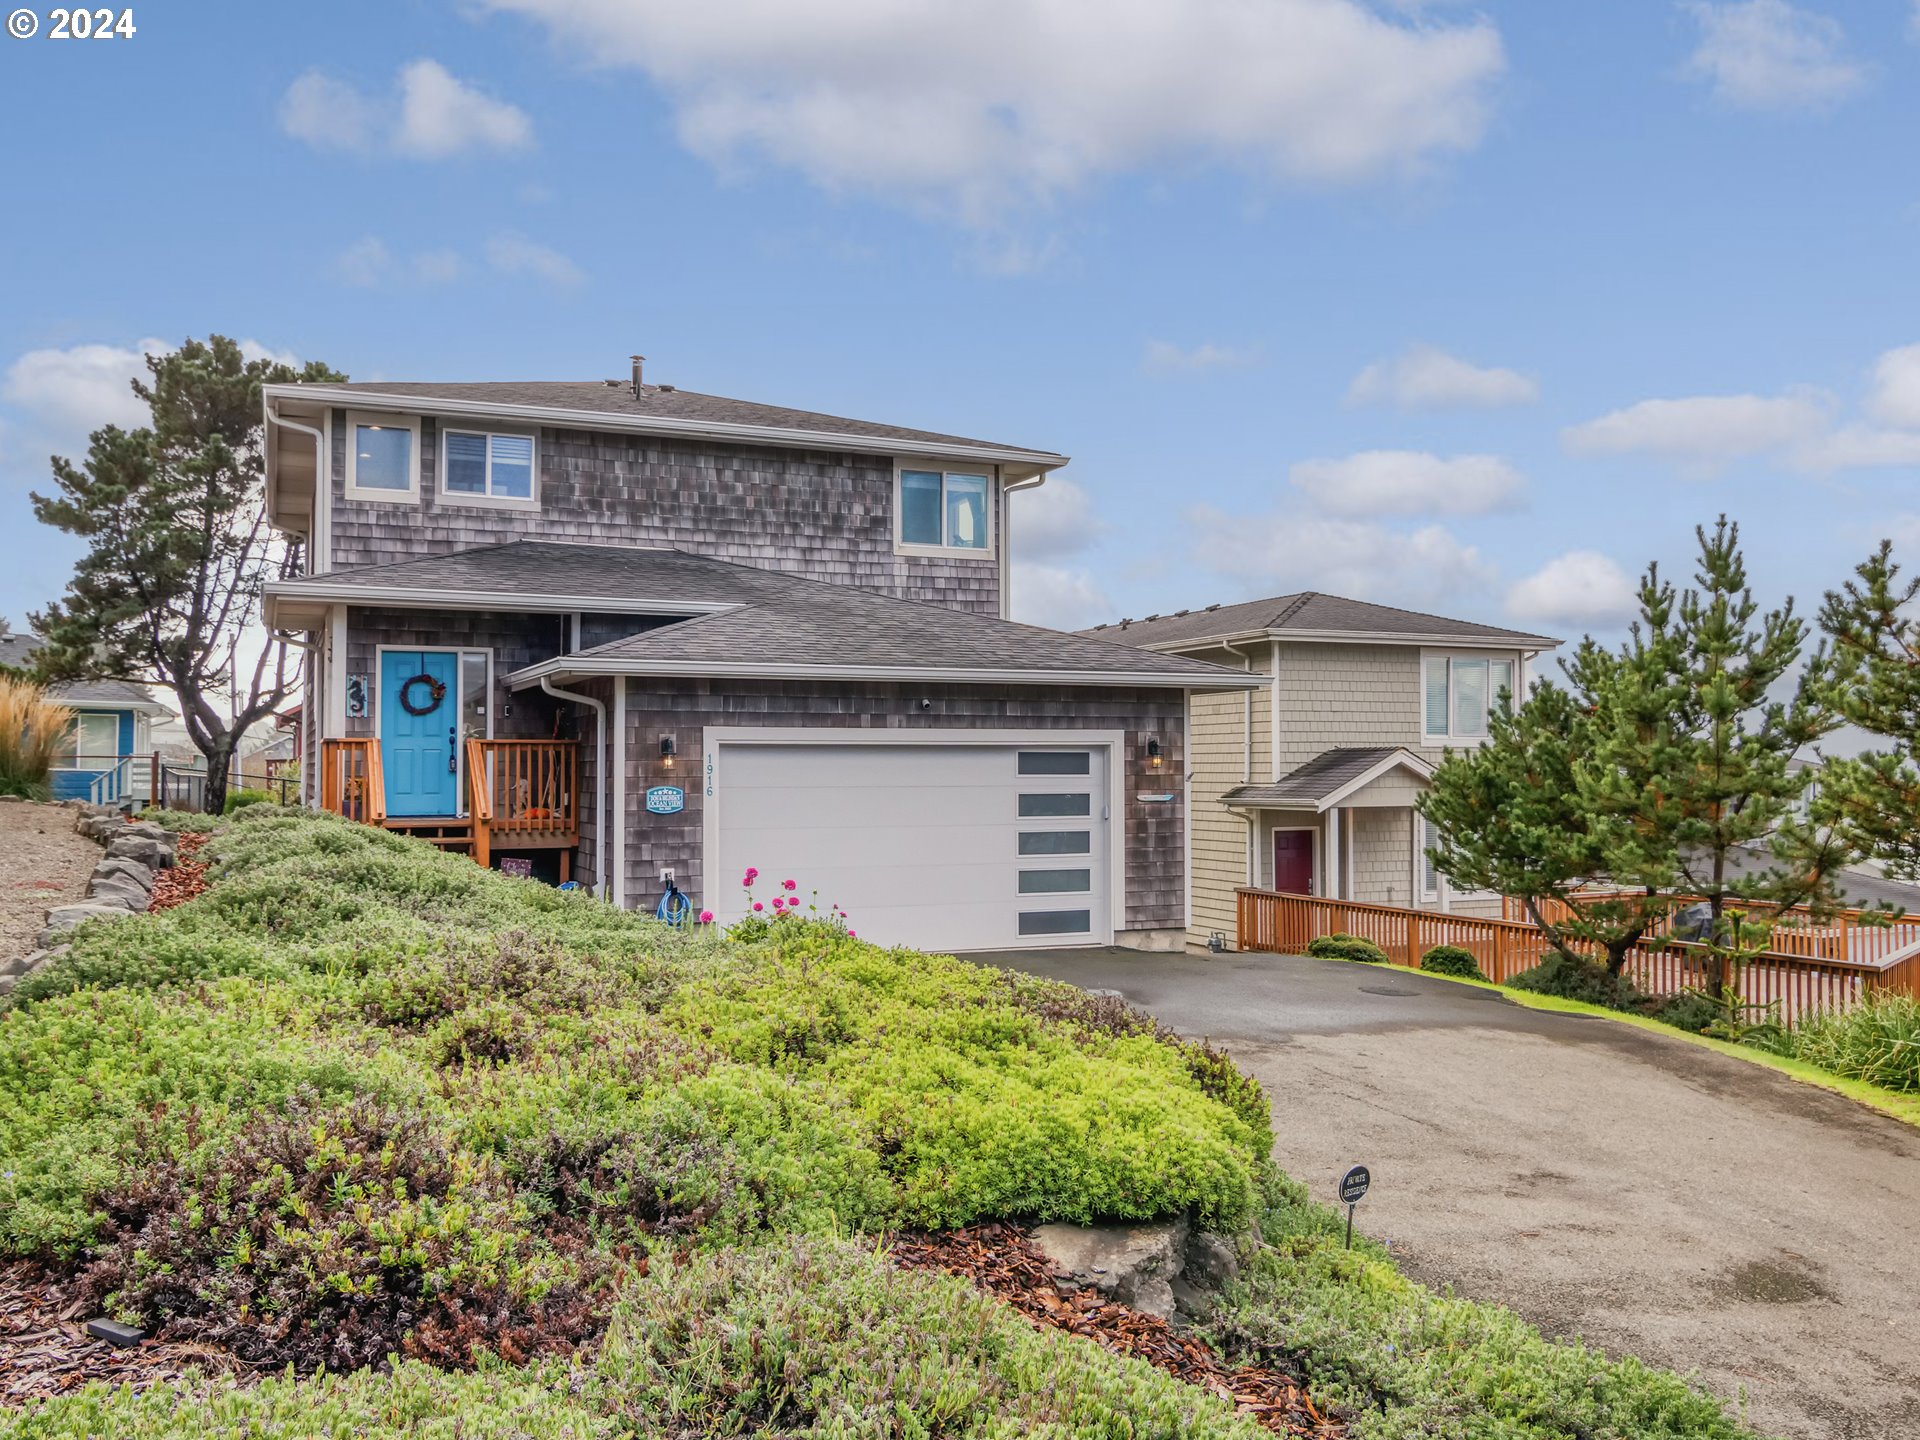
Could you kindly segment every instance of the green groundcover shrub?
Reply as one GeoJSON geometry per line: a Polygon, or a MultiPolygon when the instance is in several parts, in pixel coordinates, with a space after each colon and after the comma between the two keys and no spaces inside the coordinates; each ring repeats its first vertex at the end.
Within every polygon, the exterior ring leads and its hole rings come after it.
{"type": "Polygon", "coordinates": [[[1461,947],[1449,945],[1436,945],[1425,952],[1421,959],[1420,969],[1426,972],[1450,976],[1482,980],[1486,978],[1478,965],[1476,957],[1469,951],[1461,947]]]}
{"type": "Polygon", "coordinates": [[[1877,994],[1845,1012],[1822,1012],[1790,1034],[1788,1054],[1840,1076],[1867,1081],[1893,1091],[1907,1093],[1920,1092],[1920,1001],[1903,995],[1877,994]]]}
{"type": "Polygon", "coordinates": [[[1604,966],[1591,962],[1574,960],[1557,951],[1549,951],[1540,963],[1512,977],[1507,983],[1513,988],[1623,1010],[1643,1009],[1645,999],[1628,980],[1608,974],[1604,966]]]}
{"type": "Polygon", "coordinates": [[[1261,1221],[1262,1238],[1207,1332],[1229,1354],[1287,1353],[1294,1357],[1317,1397],[1349,1407],[1355,1440],[1727,1440],[1749,1435],[1718,1401],[1676,1376],[1629,1359],[1613,1360],[1580,1344],[1549,1341],[1507,1309],[1428,1292],[1399,1274],[1376,1245],[1362,1238],[1344,1249],[1341,1216],[1309,1200],[1303,1187],[1277,1176],[1270,1183],[1261,1221]]]}
{"type": "Polygon", "coordinates": [[[255,787],[235,787],[227,792],[224,802],[224,815],[231,815],[237,810],[251,805],[274,804],[278,796],[273,791],[255,787]]]}
{"type": "Polygon", "coordinates": [[[1330,958],[1371,963],[1385,963],[1389,957],[1379,946],[1364,938],[1344,932],[1338,932],[1331,935],[1316,937],[1308,943],[1307,954],[1319,958],[1330,958]]]}

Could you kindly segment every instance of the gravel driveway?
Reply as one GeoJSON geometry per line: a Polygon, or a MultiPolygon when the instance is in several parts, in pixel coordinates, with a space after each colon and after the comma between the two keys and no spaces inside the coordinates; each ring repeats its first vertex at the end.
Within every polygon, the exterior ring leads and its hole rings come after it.
{"type": "Polygon", "coordinates": [[[31,953],[49,908],[83,899],[88,875],[103,853],[100,846],[73,832],[74,812],[59,806],[17,801],[0,801],[0,960],[17,960],[31,953]]]}
{"type": "Polygon", "coordinates": [[[1368,1163],[1375,1182],[1357,1223],[1392,1244],[1406,1269],[1427,1283],[1511,1306],[1541,1328],[1699,1376],[1767,1435],[1884,1440],[1920,1434],[1920,1130],[1737,1058],[1607,1020],[1527,1011],[1496,994],[1382,967],[1275,956],[1181,957],[1112,950],[1008,953],[976,959],[1122,993],[1183,1033],[1223,1042],[1274,1098],[1277,1160],[1330,1200],[1333,1180],[1349,1163],[1368,1163]]]}

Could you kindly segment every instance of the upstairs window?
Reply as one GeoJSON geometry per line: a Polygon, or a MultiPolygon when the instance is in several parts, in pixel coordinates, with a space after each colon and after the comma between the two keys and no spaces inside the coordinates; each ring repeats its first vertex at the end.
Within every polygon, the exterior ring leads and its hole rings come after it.
{"type": "Polygon", "coordinates": [[[443,430],[443,493],[450,499],[482,499],[532,504],[536,499],[535,442],[533,436],[515,433],[499,433],[447,428],[443,430]]]}
{"type": "Polygon", "coordinates": [[[1502,694],[1512,692],[1514,668],[1511,660],[1495,660],[1484,657],[1429,655],[1424,659],[1424,734],[1429,739],[1443,741],[1485,738],[1489,731],[1489,716],[1502,694]]]}
{"type": "Polygon", "coordinates": [[[349,416],[345,484],[349,496],[402,502],[418,495],[419,421],[405,417],[357,414],[349,416]]]}
{"type": "Polygon", "coordinates": [[[903,467],[899,473],[897,503],[899,543],[905,546],[984,552],[989,546],[989,480],[985,474],[903,467]]]}

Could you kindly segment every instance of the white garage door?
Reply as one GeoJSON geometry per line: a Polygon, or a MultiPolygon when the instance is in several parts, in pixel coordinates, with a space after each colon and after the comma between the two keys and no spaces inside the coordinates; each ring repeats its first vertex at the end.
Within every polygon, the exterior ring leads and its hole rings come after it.
{"type": "Polygon", "coordinates": [[[765,904],[790,877],[803,897],[843,907],[861,938],[940,951],[1111,941],[1107,759],[1104,745],[720,744],[714,798],[719,860],[707,881],[707,902],[725,922],[746,912],[739,880],[750,866],[762,873],[755,895],[765,904]]]}

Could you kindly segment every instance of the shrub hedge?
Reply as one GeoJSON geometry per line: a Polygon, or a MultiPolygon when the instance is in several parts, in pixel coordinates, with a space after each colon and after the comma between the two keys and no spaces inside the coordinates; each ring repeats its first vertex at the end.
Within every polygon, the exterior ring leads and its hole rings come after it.
{"type": "Polygon", "coordinates": [[[1484,980],[1485,976],[1481,970],[1473,953],[1461,947],[1448,945],[1436,945],[1428,950],[1421,958],[1420,969],[1426,972],[1457,977],[1484,980]]]}
{"type": "Polygon", "coordinates": [[[1842,1077],[1864,1080],[1903,1093],[1920,1092],[1920,1002],[1908,996],[1877,993],[1847,1012],[1824,1012],[1790,1033],[1789,1054],[1842,1077]]]}
{"type": "Polygon", "coordinates": [[[1331,958],[1370,963],[1385,963],[1388,959],[1385,951],[1369,940],[1343,931],[1325,936],[1316,937],[1307,945],[1307,954],[1319,958],[1331,958]]]}

